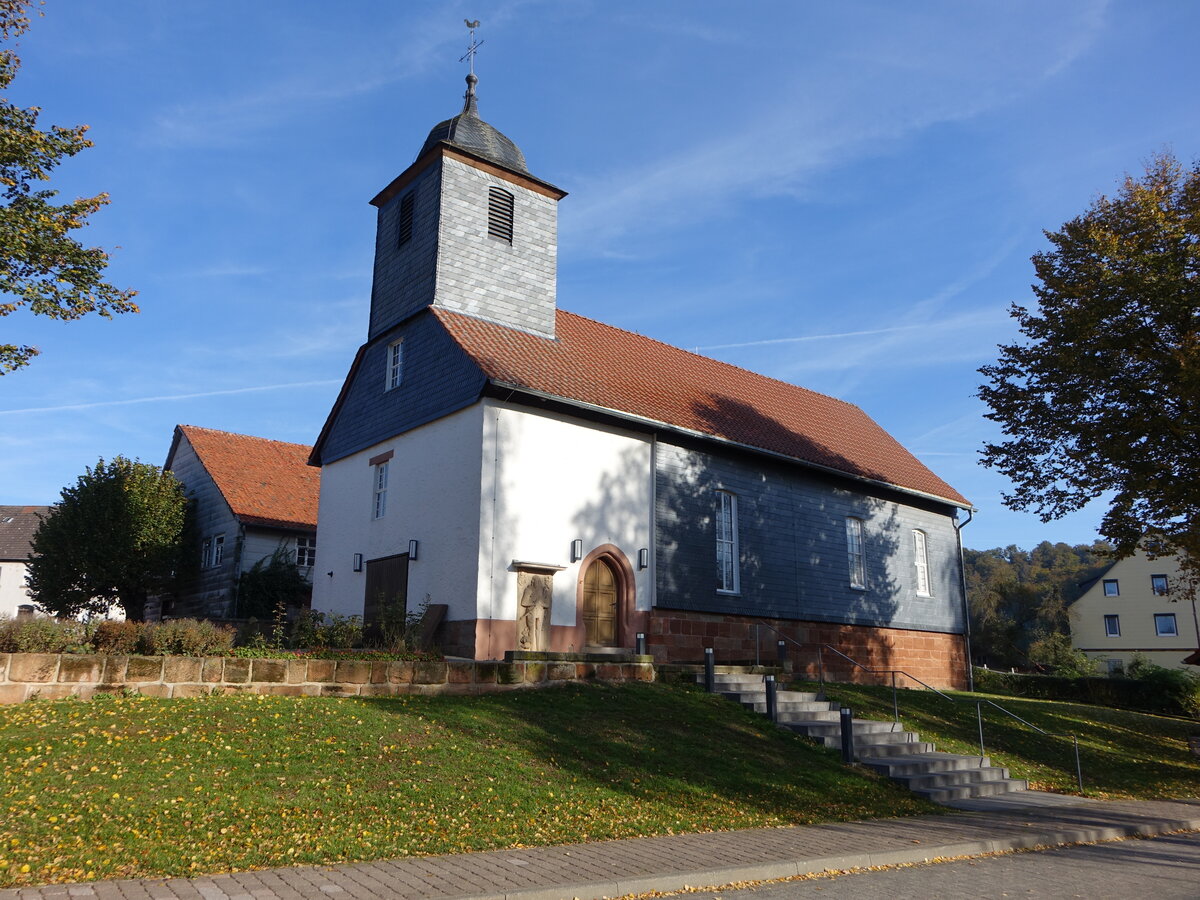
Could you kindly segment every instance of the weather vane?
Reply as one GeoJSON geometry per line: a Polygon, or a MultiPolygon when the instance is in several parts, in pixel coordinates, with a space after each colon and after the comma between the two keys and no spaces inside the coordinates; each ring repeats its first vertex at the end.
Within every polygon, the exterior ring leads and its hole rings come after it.
{"type": "Polygon", "coordinates": [[[482,45],[484,41],[476,42],[475,31],[480,25],[480,20],[474,20],[464,19],[464,22],[470,30],[470,44],[465,54],[460,58],[460,62],[469,60],[470,70],[470,74],[474,75],[474,60],[478,47],[482,45]]]}

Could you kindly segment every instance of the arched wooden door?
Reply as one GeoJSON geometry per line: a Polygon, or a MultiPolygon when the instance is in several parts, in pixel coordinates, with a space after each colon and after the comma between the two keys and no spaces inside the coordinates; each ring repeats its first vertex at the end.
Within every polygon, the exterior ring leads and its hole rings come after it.
{"type": "Polygon", "coordinates": [[[583,620],[587,646],[614,647],[618,645],[618,610],[619,606],[618,581],[611,564],[602,556],[592,561],[585,572],[583,590],[583,620]]]}

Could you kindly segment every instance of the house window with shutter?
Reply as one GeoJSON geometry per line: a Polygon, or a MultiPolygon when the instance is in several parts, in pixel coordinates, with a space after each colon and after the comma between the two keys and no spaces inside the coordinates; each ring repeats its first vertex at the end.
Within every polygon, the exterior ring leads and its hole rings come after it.
{"type": "Polygon", "coordinates": [[[412,240],[415,202],[415,193],[410,191],[401,198],[399,210],[397,234],[397,248],[402,247],[412,240]]]}
{"type": "Polygon", "coordinates": [[[488,235],[511,244],[513,240],[514,208],[514,195],[500,188],[493,187],[489,188],[488,221],[488,235]]]}

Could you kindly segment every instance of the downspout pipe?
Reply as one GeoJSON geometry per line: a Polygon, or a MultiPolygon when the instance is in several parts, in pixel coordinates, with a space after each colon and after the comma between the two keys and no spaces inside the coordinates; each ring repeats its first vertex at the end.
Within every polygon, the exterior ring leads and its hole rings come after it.
{"type": "Polygon", "coordinates": [[[974,509],[966,508],[967,518],[960,524],[956,516],[953,524],[956,534],[960,567],[960,586],[962,594],[962,604],[964,620],[964,639],[966,647],[966,657],[968,690],[974,692],[973,664],[972,660],[970,616],[961,535],[961,529],[972,521],[974,509]]]}

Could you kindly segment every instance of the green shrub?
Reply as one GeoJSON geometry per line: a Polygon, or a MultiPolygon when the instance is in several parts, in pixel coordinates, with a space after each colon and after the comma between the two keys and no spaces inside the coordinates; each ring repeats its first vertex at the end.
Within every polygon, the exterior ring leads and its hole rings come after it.
{"type": "Polygon", "coordinates": [[[978,668],[974,669],[976,690],[1013,696],[1088,703],[1110,707],[1195,717],[1200,717],[1200,677],[1183,670],[1167,669],[1147,664],[1140,668],[1142,677],[1069,677],[1007,673],[978,668]]]}
{"type": "Polygon", "coordinates": [[[90,651],[89,643],[94,626],[75,620],[59,620],[46,615],[18,619],[0,619],[0,652],[49,653],[76,653],[90,651]]]}
{"type": "Polygon", "coordinates": [[[1091,677],[1099,674],[1099,667],[1097,662],[1072,646],[1070,636],[1065,634],[1052,634],[1034,641],[1030,646],[1028,657],[1032,663],[1048,668],[1053,675],[1070,678],[1091,677]]]}
{"type": "Polygon", "coordinates": [[[142,623],[131,621],[114,621],[106,620],[98,623],[92,638],[92,645],[97,653],[126,655],[136,652],[142,631],[142,623]]]}
{"type": "Polygon", "coordinates": [[[299,615],[293,624],[289,641],[290,646],[295,649],[314,650],[342,650],[363,646],[363,622],[361,616],[345,616],[306,610],[299,615]]]}
{"type": "Polygon", "coordinates": [[[221,655],[229,651],[233,646],[235,631],[232,627],[201,620],[187,619],[178,619],[155,623],[144,623],[136,651],[145,655],[175,655],[198,656],[221,655]]]}

